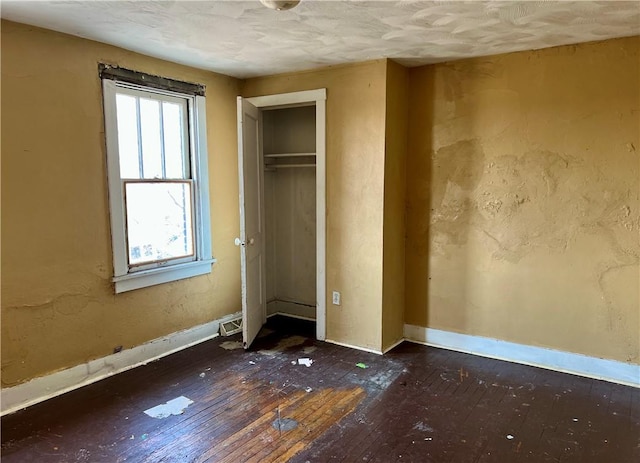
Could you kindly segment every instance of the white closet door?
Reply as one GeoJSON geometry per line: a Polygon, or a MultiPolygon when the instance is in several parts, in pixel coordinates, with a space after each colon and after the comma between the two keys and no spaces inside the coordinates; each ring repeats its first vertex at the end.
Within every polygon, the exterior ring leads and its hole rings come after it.
{"type": "Polygon", "coordinates": [[[243,346],[248,349],[266,320],[266,289],[264,285],[265,259],[264,247],[263,210],[262,192],[263,178],[262,162],[260,154],[260,137],[259,110],[253,105],[239,96],[238,101],[238,128],[240,216],[240,236],[238,243],[241,247],[241,273],[242,295],[243,331],[243,346]]]}

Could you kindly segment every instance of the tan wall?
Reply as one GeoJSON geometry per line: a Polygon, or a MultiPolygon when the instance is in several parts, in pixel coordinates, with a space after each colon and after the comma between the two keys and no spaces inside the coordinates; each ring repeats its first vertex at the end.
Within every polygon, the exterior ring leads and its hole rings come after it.
{"type": "Polygon", "coordinates": [[[410,148],[407,167],[408,239],[406,250],[406,323],[483,336],[639,364],[639,297],[640,61],[640,37],[467,60],[411,70],[410,148]]]}
{"type": "Polygon", "coordinates": [[[240,310],[239,253],[232,240],[238,235],[237,173],[235,97],[238,93],[238,80],[157,60],[98,43],[19,24],[2,21],[2,387],[11,386],[37,376],[111,354],[115,346],[129,348],[161,336],[210,321],[240,310]],[[218,261],[210,275],[115,295],[110,281],[112,269],[100,79],[97,74],[99,61],[154,74],[205,84],[207,88],[207,109],[213,252],[218,261]]]}
{"type": "Polygon", "coordinates": [[[243,96],[248,97],[322,88],[327,88],[327,152],[327,339],[376,350],[381,349],[382,264],[385,114],[386,61],[381,60],[354,65],[326,68],[321,70],[250,79],[246,81],[242,91],[243,96]],[[331,305],[331,290],[339,290],[342,294],[342,306],[331,305]]]}
{"type": "Polygon", "coordinates": [[[405,298],[405,209],[407,137],[409,96],[409,70],[392,61],[388,61],[387,72],[385,161],[384,194],[384,239],[383,262],[383,296],[382,339],[383,351],[403,338],[403,333],[405,298]]]}

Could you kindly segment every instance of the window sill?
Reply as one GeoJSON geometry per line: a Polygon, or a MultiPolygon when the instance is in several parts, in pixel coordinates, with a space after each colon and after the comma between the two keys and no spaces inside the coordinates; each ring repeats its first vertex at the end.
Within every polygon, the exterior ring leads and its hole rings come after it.
{"type": "Polygon", "coordinates": [[[115,284],[115,292],[120,293],[137,289],[174,281],[211,273],[211,265],[217,261],[214,259],[208,259],[165,267],[158,268],[136,272],[120,276],[115,276],[112,280],[115,284]]]}

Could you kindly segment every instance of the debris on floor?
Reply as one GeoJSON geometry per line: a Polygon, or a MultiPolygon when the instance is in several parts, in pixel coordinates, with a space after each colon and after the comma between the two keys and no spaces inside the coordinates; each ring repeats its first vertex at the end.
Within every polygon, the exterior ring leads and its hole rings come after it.
{"type": "Polygon", "coordinates": [[[509,434],[505,437],[509,440],[515,439],[514,438],[514,436],[510,434],[509,434]]]}
{"type": "Polygon", "coordinates": [[[257,363],[253,361],[249,361],[249,364],[254,365],[257,363]]]}
{"type": "Polygon", "coordinates": [[[199,374],[200,379],[201,378],[203,378],[207,375],[203,372],[199,374]]]}
{"type": "Polygon", "coordinates": [[[188,406],[194,403],[192,400],[184,396],[180,396],[163,404],[158,405],[144,411],[144,413],[153,418],[161,419],[173,415],[181,415],[188,406]]]}
{"type": "Polygon", "coordinates": [[[420,421],[414,424],[413,428],[414,430],[418,430],[424,432],[434,432],[434,429],[430,426],[422,421],[420,421]]]}
{"type": "Polygon", "coordinates": [[[301,365],[305,365],[305,366],[309,367],[312,365],[313,361],[312,359],[308,358],[299,358],[298,360],[298,364],[301,365]]]}
{"type": "Polygon", "coordinates": [[[310,387],[306,387],[308,388],[305,388],[305,391],[308,393],[312,392],[314,390],[310,387]]]}
{"type": "Polygon", "coordinates": [[[357,363],[356,366],[360,368],[365,369],[369,367],[366,364],[362,363],[357,363]]]}

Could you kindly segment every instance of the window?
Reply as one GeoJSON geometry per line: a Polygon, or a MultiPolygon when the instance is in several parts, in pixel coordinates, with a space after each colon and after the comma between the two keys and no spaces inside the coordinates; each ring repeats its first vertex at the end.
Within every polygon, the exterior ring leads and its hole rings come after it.
{"type": "Polygon", "coordinates": [[[205,107],[204,88],[193,84],[183,83],[116,68],[101,66],[104,100],[109,192],[115,289],[117,293],[203,274],[210,273],[212,265],[208,193],[205,107]]]}

